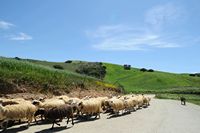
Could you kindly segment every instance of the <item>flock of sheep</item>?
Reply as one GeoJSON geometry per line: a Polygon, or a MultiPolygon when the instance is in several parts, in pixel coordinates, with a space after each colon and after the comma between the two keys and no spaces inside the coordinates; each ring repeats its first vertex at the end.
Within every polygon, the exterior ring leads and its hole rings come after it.
{"type": "Polygon", "coordinates": [[[82,117],[86,118],[94,116],[100,118],[100,113],[110,113],[114,115],[119,115],[120,111],[122,113],[134,111],[140,108],[149,106],[150,98],[146,96],[142,95],[130,95],[118,96],[114,96],[110,98],[106,97],[102,97],[92,98],[87,96],[81,99],[77,98],[71,98],[65,95],[61,96],[57,96],[50,99],[44,99],[40,98],[39,100],[28,101],[21,98],[11,99],[0,99],[0,125],[3,130],[7,130],[6,129],[10,123],[14,123],[15,121],[19,121],[23,120],[28,122],[28,128],[33,120],[33,118],[37,124],[38,116],[42,120],[48,120],[53,123],[52,128],[53,130],[54,124],[61,125],[57,122],[61,122],[65,118],[67,118],[67,125],[71,117],[72,125],[74,125],[73,119],[76,117],[82,117]]]}

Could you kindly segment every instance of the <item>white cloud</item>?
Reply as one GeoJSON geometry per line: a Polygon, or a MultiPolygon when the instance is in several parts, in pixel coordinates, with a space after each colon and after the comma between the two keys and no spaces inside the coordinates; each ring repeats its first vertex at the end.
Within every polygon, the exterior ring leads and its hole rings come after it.
{"type": "Polygon", "coordinates": [[[166,38],[165,36],[153,33],[148,30],[136,28],[120,25],[113,25],[109,26],[105,26],[99,27],[95,30],[93,31],[87,31],[87,34],[90,39],[91,37],[94,42],[93,47],[97,49],[104,50],[146,50],[149,48],[172,48],[179,47],[181,46],[176,43],[170,41],[172,40],[169,39],[173,38],[169,36],[166,38]],[[122,28],[125,27],[127,28],[122,28]]]}
{"type": "Polygon", "coordinates": [[[14,24],[8,22],[2,21],[0,21],[0,29],[9,29],[9,28],[14,26],[14,24]]]}
{"type": "Polygon", "coordinates": [[[161,28],[166,25],[174,24],[176,21],[180,21],[181,17],[182,19],[184,15],[184,10],[182,8],[171,3],[167,3],[169,4],[160,5],[153,7],[149,10],[146,12],[145,17],[145,22],[151,25],[152,26],[154,27],[152,28],[157,28],[157,29],[161,28]]]}
{"type": "Polygon", "coordinates": [[[88,37],[92,42],[92,47],[96,49],[103,50],[145,50],[159,48],[174,48],[183,47],[189,40],[184,38],[187,38],[187,36],[182,36],[176,33],[170,33],[168,30],[169,26],[174,24],[180,20],[184,12],[183,8],[178,7],[171,3],[155,6],[153,7],[144,14],[144,19],[140,26],[133,26],[120,24],[116,25],[106,25],[100,26],[93,30],[88,30],[87,29],[86,34],[88,37]]]}
{"type": "Polygon", "coordinates": [[[12,40],[17,40],[21,41],[28,40],[32,40],[32,37],[31,36],[26,34],[27,33],[20,32],[22,33],[18,33],[20,34],[14,36],[9,39],[12,40]]]}

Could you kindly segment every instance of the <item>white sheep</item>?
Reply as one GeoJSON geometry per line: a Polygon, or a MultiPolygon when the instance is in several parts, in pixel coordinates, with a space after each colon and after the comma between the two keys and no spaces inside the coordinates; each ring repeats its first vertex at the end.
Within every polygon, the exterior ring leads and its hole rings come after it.
{"type": "Polygon", "coordinates": [[[96,116],[95,119],[98,115],[100,119],[100,113],[103,112],[101,107],[101,103],[100,100],[94,99],[96,98],[92,98],[88,100],[83,100],[78,104],[79,110],[80,110],[82,114],[90,115],[94,115],[95,114],[96,116]]]}
{"type": "Polygon", "coordinates": [[[26,100],[22,98],[8,99],[2,99],[4,98],[0,99],[0,104],[2,104],[2,106],[10,105],[22,103],[20,102],[28,102],[26,100]]]}
{"type": "MultiPolygon", "coordinates": [[[[5,106],[0,105],[0,120],[3,120],[2,125],[5,121],[6,123],[10,120],[15,120],[24,119],[24,118],[28,119],[28,127],[30,126],[30,122],[32,122],[32,120],[37,109],[36,106],[35,106],[28,102],[23,102],[25,103],[21,103],[12,105],[8,105],[4,107],[5,106]]],[[[3,128],[6,129],[7,127],[7,123],[6,126],[3,128]]]]}
{"type": "Polygon", "coordinates": [[[122,111],[122,113],[125,108],[125,104],[124,101],[117,98],[112,98],[107,101],[107,106],[108,106],[116,113],[114,114],[118,114],[121,109],[122,111]]]}
{"type": "Polygon", "coordinates": [[[43,102],[37,100],[33,100],[33,102],[31,102],[39,108],[44,108],[45,110],[50,108],[57,107],[58,107],[65,104],[65,101],[60,99],[56,99],[52,98],[53,99],[45,99],[45,101],[43,102]]]}

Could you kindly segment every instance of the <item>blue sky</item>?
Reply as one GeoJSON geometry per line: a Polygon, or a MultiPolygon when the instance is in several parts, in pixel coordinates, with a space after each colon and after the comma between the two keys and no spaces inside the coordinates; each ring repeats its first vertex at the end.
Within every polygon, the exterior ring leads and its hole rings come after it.
{"type": "Polygon", "coordinates": [[[119,0],[58,0],[0,0],[0,56],[28,58],[52,61],[63,61],[71,59],[75,60],[98,61],[109,62],[117,64],[130,64],[134,67],[140,67],[150,68],[163,71],[180,73],[187,72],[200,72],[199,49],[200,51],[200,0],[194,0],[119,0]]]}

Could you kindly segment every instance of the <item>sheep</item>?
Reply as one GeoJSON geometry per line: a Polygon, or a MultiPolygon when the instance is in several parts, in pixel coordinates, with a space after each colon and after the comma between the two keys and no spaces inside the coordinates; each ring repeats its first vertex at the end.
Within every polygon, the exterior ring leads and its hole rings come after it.
{"type": "Polygon", "coordinates": [[[125,109],[125,105],[124,101],[116,98],[113,98],[107,101],[107,103],[108,107],[112,109],[115,114],[118,114],[121,109],[123,111],[125,109]]]}
{"type": "Polygon", "coordinates": [[[64,101],[66,104],[70,99],[68,96],[64,95],[61,96],[54,97],[56,98],[54,99],[59,99],[64,101]]]}
{"type": "Polygon", "coordinates": [[[36,105],[38,108],[42,108],[47,109],[60,106],[65,104],[66,103],[62,100],[58,99],[47,99],[43,102],[37,100],[33,100],[32,104],[36,105]]]}
{"type": "Polygon", "coordinates": [[[103,112],[101,107],[101,103],[98,99],[92,98],[88,100],[82,100],[78,105],[80,112],[81,110],[82,115],[84,114],[88,115],[92,115],[96,114],[95,118],[97,118],[98,115],[100,119],[100,113],[103,112]]]}
{"type": "Polygon", "coordinates": [[[135,97],[138,103],[138,105],[137,109],[138,109],[142,107],[143,107],[144,101],[144,97],[142,95],[139,95],[135,96],[135,97]]]}
{"type": "Polygon", "coordinates": [[[132,97],[124,99],[125,108],[127,108],[125,110],[129,112],[135,110],[134,106],[135,107],[136,107],[138,103],[136,98],[135,97],[132,97]]]}
{"type": "Polygon", "coordinates": [[[184,97],[180,97],[181,103],[181,105],[186,105],[186,98],[184,97]]]}
{"type": "Polygon", "coordinates": [[[35,122],[38,123],[36,117],[40,115],[41,120],[43,120],[44,116],[45,110],[44,108],[40,108],[35,112],[34,116],[35,122]]]}
{"type": "Polygon", "coordinates": [[[101,106],[104,111],[105,109],[105,101],[109,100],[108,99],[108,97],[97,97],[96,99],[100,101],[101,102],[101,106]]]}
{"type": "MultiPolygon", "coordinates": [[[[51,128],[52,129],[54,128],[54,124],[58,125],[59,127],[60,125],[61,124],[57,123],[59,121],[57,121],[58,119],[61,120],[66,117],[68,118],[67,123],[68,124],[70,117],[72,120],[72,125],[74,125],[73,118],[73,113],[77,108],[76,106],[68,105],[63,105],[56,107],[48,109],[47,111],[46,109],[44,114],[45,118],[49,119],[53,124],[51,128]]],[[[67,125],[66,126],[67,128],[67,125]]]]}
{"type": "Polygon", "coordinates": [[[146,107],[150,105],[149,103],[151,99],[152,98],[148,97],[143,96],[143,101],[144,107],[146,107]]]}
{"type": "Polygon", "coordinates": [[[69,105],[74,104],[78,104],[81,100],[80,99],[75,97],[76,98],[69,98],[69,99],[67,103],[67,104],[71,104],[69,105]]]}
{"type": "Polygon", "coordinates": [[[36,106],[33,105],[27,102],[23,103],[23,104],[21,103],[12,105],[8,105],[4,107],[5,106],[0,105],[0,120],[4,120],[3,121],[2,123],[6,122],[6,127],[5,125],[4,130],[6,130],[7,126],[7,122],[10,120],[17,120],[27,118],[28,120],[28,126],[27,124],[28,128],[30,126],[30,122],[32,122],[32,120],[37,109],[36,106]]]}
{"type": "Polygon", "coordinates": [[[0,99],[0,102],[2,105],[3,106],[9,105],[18,104],[22,102],[26,102],[27,101],[21,98],[16,98],[14,99],[0,99]]]}

